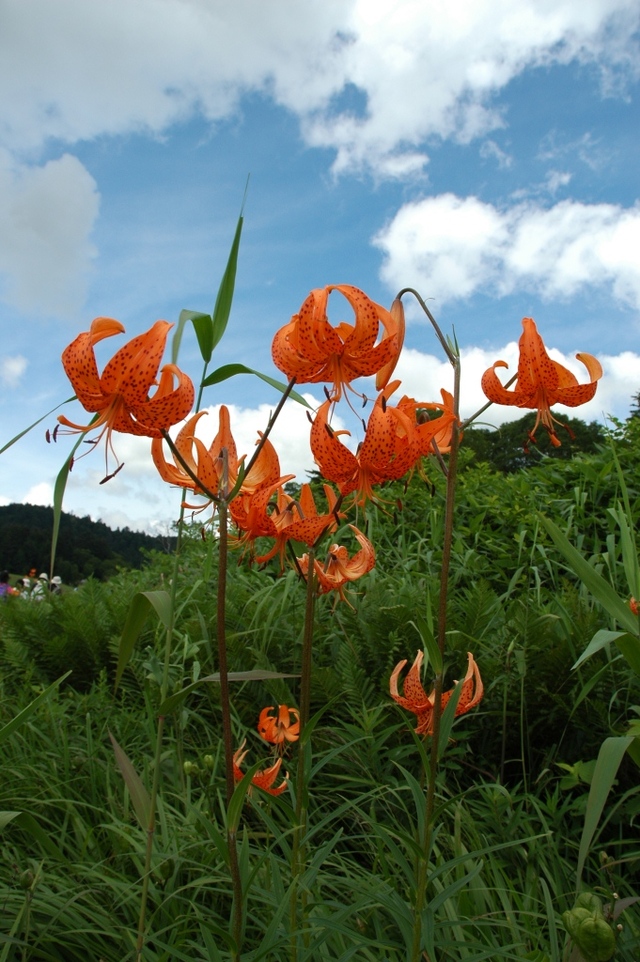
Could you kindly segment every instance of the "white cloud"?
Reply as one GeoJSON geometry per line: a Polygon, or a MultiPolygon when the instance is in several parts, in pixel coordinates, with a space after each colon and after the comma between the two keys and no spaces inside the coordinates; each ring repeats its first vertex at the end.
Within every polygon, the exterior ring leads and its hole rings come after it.
{"type": "Polygon", "coordinates": [[[53,486],[47,482],[41,482],[31,486],[21,501],[26,504],[49,506],[53,505],[53,486]]]}
{"type": "Polygon", "coordinates": [[[0,357],[0,383],[9,388],[16,387],[20,381],[28,365],[27,359],[20,355],[8,356],[0,357]]]}
{"type": "Polygon", "coordinates": [[[548,209],[526,202],[506,210],[501,210],[474,197],[460,198],[452,194],[444,194],[404,205],[389,224],[375,236],[374,243],[386,255],[381,275],[393,290],[410,283],[441,304],[450,300],[466,298],[477,292],[505,295],[517,289],[535,291],[545,297],[570,297],[592,285],[609,286],[615,300],[640,309],[640,204],[630,209],[611,204],[590,205],[565,200],[548,209]]]}
{"type": "Polygon", "coordinates": [[[157,133],[198,111],[214,121],[230,115],[248,90],[267,94],[300,117],[307,142],[337,150],[336,172],[366,166],[386,176],[405,175],[424,165],[423,142],[431,135],[467,141],[504,123],[492,102],[492,96],[528,67],[579,60],[597,62],[608,71],[607,84],[634,68],[633,33],[639,23],[636,0],[518,0],[457,0],[453,2],[404,0],[327,0],[302,4],[295,0],[235,0],[234,4],[215,0],[115,0],[108,4],[90,4],[82,0],[4,0],[0,48],[1,124],[5,144],[17,150],[37,148],[51,137],[69,143],[101,135],[144,131],[157,133]],[[343,107],[339,97],[350,88],[360,95],[359,109],[343,107]]]}
{"type": "Polygon", "coordinates": [[[6,151],[0,151],[0,271],[6,278],[3,300],[25,312],[36,310],[46,315],[63,316],[76,312],[82,306],[87,275],[95,251],[90,242],[90,235],[98,212],[99,198],[93,178],[76,158],[67,154],[42,166],[28,166],[14,163],[6,151]]]}

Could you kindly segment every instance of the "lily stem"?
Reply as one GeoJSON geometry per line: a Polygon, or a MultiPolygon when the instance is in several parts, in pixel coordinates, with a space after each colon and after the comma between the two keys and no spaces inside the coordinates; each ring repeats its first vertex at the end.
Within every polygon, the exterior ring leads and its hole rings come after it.
{"type": "MultiPolygon", "coordinates": [[[[231,722],[231,708],[226,639],[226,598],[228,555],[228,450],[222,449],[223,473],[221,484],[223,496],[218,505],[218,572],[216,629],[218,649],[218,665],[220,685],[222,728],[225,762],[225,778],[227,807],[230,803],[235,789],[233,769],[233,742],[231,722]]],[[[233,897],[232,922],[232,932],[235,948],[233,952],[233,962],[240,962],[243,922],[243,896],[237,849],[237,831],[227,826],[227,845],[233,897]]]]}
{"type": "Polygon", "coordinates": [[[433,835],[436,785],[440,755],[439,737],[442,712],[442,702],[444,659],[446,644],[448,591],[452,548],[459,442],[460,360],[458,354],[453,352],[423,300],[413,289],[405,289],[416,297],[432,324],[438,338],[452,365],[454,373],[454,411],[456,418],[453,425],[450,446],[448,470],[446,476],[445,515],[438,609],[438,629],[437,640],[440,657],[440,664],[435,676],[433,717],[425,807],[424,829],[419,840],[420,852],[416,880],[413,935],[410,962],[418,962],[422,957],[423,928],[422,923],[423,909],[426,899],[429,876],[429,864],[433,835]]]}
{"type": "Polygon", "coordinates": [[[296,796],[295,821],[292,844],[292,874],[293,882],[290,905],[290,916],[291,962],[297,962],[298,897],[300,893],[301,918],[303,925],[306,908],[306,893],[300,890],[300,879],[305,860],[304,839],[306,832],[308,784],[307,760],[310,758],[311,748],[310,738],[305,731],[310,715],[310,705],[313,641],[316,592],[315,562],[315,552],[312,546],[308,553],[305,612],[302,647],[300,697],[300,725],[301,735],[296,783],[296,796]]]}

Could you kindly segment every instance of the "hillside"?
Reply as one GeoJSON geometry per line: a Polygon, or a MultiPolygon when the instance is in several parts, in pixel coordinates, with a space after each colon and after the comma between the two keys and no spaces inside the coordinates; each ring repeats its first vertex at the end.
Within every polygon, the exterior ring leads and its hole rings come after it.
{"type": "MultiPolygon", "coordinates": [[[[105,523],[92,521],[89,517],[79,517],[63,512],[61,516],[55,573],[60,575],[65,584],[74,584],[90,576],[102,580],[109,577],[122,567],[137,568],[141,566],[148,550],[167,550],[170,546],[167,539],[129,530],[128,528],[112,530],[105,523]]],[[[15,503],[0,507],[0,566],[18,574],[24,574],[33,568],[48,572],[53,521],[53,509],[49,507],[15,503]]]]}

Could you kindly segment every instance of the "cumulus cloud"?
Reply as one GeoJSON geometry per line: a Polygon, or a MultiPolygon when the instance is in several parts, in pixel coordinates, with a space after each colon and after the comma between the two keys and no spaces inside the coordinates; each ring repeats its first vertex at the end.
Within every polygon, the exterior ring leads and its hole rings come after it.
{"type": "Polygon", "coordinates": [[[491,98],[510,81],[529,67],[580,60],[599,63],[610,85],[635,67],[633,36],[639,18],[636,0],[519,0],[470,0],[437,5],[395,0],[334,0],[302,5],[296,0],[237,0],[232,4],[214,0],[113,0],[108,4],[88,4],[82,0],[29,0],[5,0],[0,48],[1,124],[5,143],[15,149],[36,148],[52,137],[68,143],[100,135],[143,131],[158,133],[199,110],[214,122],[232,113],[247,90],[264,93],[299,116],[307,143],[336,150],[336,172],[367,166],[383,176],[406,176],[425,165],[424,140],[434,135],[466,142],[504,123],[491,98]],[[344,97],[350,89],[360,94],[357,108],[344,97]]]}
{"type": "Polygon", "coordinates": [[[640,204],[628,209],[612,204],[585,204],[566,200],[548,208],[527,202],[503,211],[474,197],[461,198],[451,194],[444,194],[404,205],[390,222],[374,237],[374,243],[386,256],[380,273],[391,288],[399,289],[408,279],[441,303],[468,297],[477,292],[506,295],[518,288],[537,292],[547,298],[572,296],[591,285],[608,285],[615,299],[636,309],[640,307],[640,204]]]}
{"type": "Polygon", "coordinates": [[[53,504],[53,486],[47,482],[41,482],[30,487],[22,500],[22,503],[35,505],[50,506],[53,504]]]}
{"type": "Polygon", "coordinates": [[[28,360],[19,354],[14,356],[8,356],[0,357],[0,382],[3,386],[11,388],[17,386],[21,379],[28,365],[28,360]]]}
{"type": "Polygon", "coordinates": [[[99,197],[94,180],[78,159],[68,154],[40,166],[29,166],[15,163],[6,151],[0,151],[0,273],[5,276],[3,300],[25,312],[33,310],[52,316],[67,316],[76,312],[83,302],[87,275],[95,252],[90,240],[90,235],[98,213],[99,197]]]}

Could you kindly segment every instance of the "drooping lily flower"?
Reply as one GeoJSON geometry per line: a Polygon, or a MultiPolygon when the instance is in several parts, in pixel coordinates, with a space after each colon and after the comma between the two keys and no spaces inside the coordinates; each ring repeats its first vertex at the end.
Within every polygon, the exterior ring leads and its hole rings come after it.
{"type": "Polygon", "coordinates": [[[277,717],[271,714],[275,706],[268,706],[261,711],[258,724],[258,732],[264,740],[278,746],[283,746],[284,742],[293,742],[298,740],[300,733],[300,718],[299,711],[286,705],[278,705],[277,717]],[[293,715],[296,720],[292,720],[293,715]]]}
{"type": "MultiPolygon", "coordinates": [[[[400,674],[407,663],[406,659],[399,662],[394,669],[390,678],[390,693],[392,698],[404,708],[416,714],[418,723],[416,733],[422,735],[429,735],[433,733],[433,713],[435,702],[435,689],[427,696],[421,682],[420,675],[424,655],[423,651],[418,651],[415,660],[404,681],[404,696],[400,696],[398,690],[398,681],[400,674]]],[[[483,697],[484,689],[479,670],[472,654],[468,652],[468,667],[455,713],[456,717],[467,712],[478,704],[483,697]]],[[[443,711],[454,690],[454,688],[442,694],[441,705],[443,711]]]]}
{"type": "Polygon", "coordinates": [[[636,616],[640,614],[640,607],[638,603],[632,595],[629,601],[629,606],[632,613],[636,616]]]}
{"type": "Polygon", "coordinates": [[[584,364],[591,379],[589,383],[581,385],[570,371],[549,357],[542,339],[532,318],[524,318],[522,322],[524,330],[519,342],[520,352],[516,387],[508,391],[499,380],[494,369],[509,366],[501,359],[485,372],[482,378],[482,389],[489,400],[495,403],[524,408],[537,409],[538,413],[533,429],[529,434],[529,440],[535,442],[535,433],[540,423],[547,430],[551,443],[557,447],[561,444],[555,432],[554,424],[561,424],[551,415],[550,406],[559,403],[573,408],[591,400],[596,393],[597,381],[602,377],[603,371],[600,362],[590,354],[578,353],[575,357],[584,364]]]}
{"type": "Polygon", "coordinates": [[[298,383],[312,383],[325,382],[334,384],[332,400],[339,400],[344,387],[358,377],[380,373],[381,387],[388,381],[399,355],[404,335],[404,316],[401,306],[392,313],[371,300],[359,288],[342,284],[312,290],[295,316],[275,334],[272,346],[272,355],[275,365],[290,379],[294,377],[298,383]],[[328,321],[326,310],[329,293],[338,290],[349,302],[355,314],[355,324],[342,322],[335,328],[328,321]],[[381,340],[377,343],[381,324],[384,332],[381,340]]]}
{"type": "MultiPolygon", "coordinates": [[[[284,776],[284,780],[280,785],[275,788],[273,786],[279,774],[282,763],[282,758],[278,758],[274,764],[267,769],[262,770],[255,773],[252,778],[252,784],[261,789],[269,794],[276,796],[281,794],[286,790],[288,778],[288,772],[284,776]]],[[[246,743],[246,738],[240,747],[235,753],[233,757],[233,771],[235,782],[241,781],[244,776],[241,766],[248,752],[244,747],[246,743]]],[[[251,786],[248,793],[251,794],[251,786]]]]}
{"type": "MultiPolygon", "coordinates": [[[[226,491],[235,486],[245,455],[238,457],[236,444],[231,432],[229,410],[222,404],[219,410],[219,430],[208,448],[195,434],[197,423],[206,411],[197,412],[182,428],[175,441],[175,447],[185,462],[207,490],[216,496],[219,492],[225,468],[222,451],[226,451],[226,491]]],[[[240,489],[228,508],[233,521],[252,538],[267,535],[276,537],[277,532],[266,512],[266,506],[275,491],[294,475],[281,477],[278,455],[268,438],[264,443],[256,460],[244,477],[240,489]]],[[[174,466],[165,460],[162,438],[152,441],[152,457],[162,478],[171,484],[190,489],[196,494],[204,494],[203,490],[185,470],[174,456],[174,466]]],[[[203,506],[184,503],[186,507],[200,510],[203,506]]]]}
{"type": "Polygon", "coordinates": [[[286,493],[282,487],[278,488],[276,506],[269,516],[275,530],[275,543],[269,552],[255,559],[260,564],[266,562],[279,553],[283,565],[285,547],[288,541],[300,541],[312,547],[323,532],[332,533],[337,527],[339,518],[345,517],[342,513],[336,512],[337,496],[329,485],[323,485],[329,509],[326,514],[318,514],[311,486],[306,483],[301,486],[299,498],[296,499],[286,493]]]}
{"type": "Polygon", "coordinates": [[[324,477],[336,483],[344,496],[357,491],[356,503],[362,505],[375,498],[373,486],[387,481],[401,479],[423,456],[433,452],[433,441],[440,442],[447,451],[455,416],[444,391],[445,404],[420,402],[404,397],[396,408],[386,402],[399,385],[401,381],[392,381],[379,395],[372,409],[363,442],[355,455],[339,439],[340,431],[335,431],[327,424],[332,402],[328,400],[320,406],[311,429],[310,442],[315,461],[324,477]],[[443,412],[440,418],[418,423],[418,413],[424,409],[436,409],[443,412]]]}
{"type": "Polygon", "coordinates": [[[169,330],[173,325],[160,319],[147,332],[132,339],[119,350],[105,366],[101,376],[98,372],[94,348],[100,340],[124,332],[123,324],[113,319],[99,316],[92,322],[90,330],[79,335],[62,353],[62,363],[80,402],[86,410],[100,415],[91,425],[78,425],[59,414],[58,421],[73,432],[100,431],[98,440],[107,432],[107,449],[112,451],[111,436],[113,431],[154,438],[161,438],[161,432],[186,417],[193,405],[194,391],[192,382],[176,365],[167,364],[162,367],[159,383],[157,377],[169,330]],[[148,393],[154,385],[157,389],[151,398],[148,393]]]}
{"type": "MultiPolygon", "coordinates": [[[[223,404],[219,411],[219,430],[208,449],[196,435],[196,427],[200,419],[209,412],[200,410],[186,422],[175,439],[175,446],[181,457],[208,491],[217,494],[220,476],[222,472],[221,453],[224,447],[227,452],[228,463],[236,467],[238,462],[236,445],[230,430],[229,415],[228,409],[223,404]]],[[[202,489],[185,470],[174,454],[174,464],[167,462],[164,455],[163,439],[153,439],[151,447],[152,458],[162,479],[168,483],[179,487],[191,489],[197,496],[204,493],[202,489]]]]}
{"type": "MultiPolygon", "coordinates": [[[[370,541],[353,525],[349,525],[362,548],[350,559],[346,548],[337,544],[331,545],[324,565],[314,559],[314,569],[318,583],[318,590],[320,594],[335,591],[343,601],[348,601],[343,591],[346,585],[358,579],[371,570],[375,564],[375,551],[370,541]]],[[[309,559],[306,553],[298,561],[302,573],[307,577],[309,569],[309,559]]]]}
{"type": "Polygon", "coordinates": [[[440,454],[449,454],[454,422],[459,421],[454,411],[454,398],[452,394],[441,388],[442,404],[435,402],[417,402],[412,398],[405,396],[401,399],[397,406],[399,410],[408,415],[415,421],[415,435],[421,457],[434,453],[434,444],[440,454]],[[436,411],[442,412],[438,418],[430,419],[421,412],[436,411]]]}

